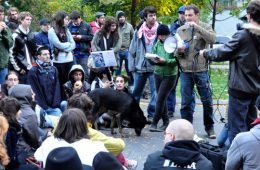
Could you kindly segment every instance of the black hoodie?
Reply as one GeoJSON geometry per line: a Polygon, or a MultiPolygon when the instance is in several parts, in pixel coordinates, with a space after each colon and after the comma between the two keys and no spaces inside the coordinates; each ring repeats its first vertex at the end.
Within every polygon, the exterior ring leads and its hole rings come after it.
{"type": "Polygon", "coordinates": [[[144,170],[176,170],[187,169],[208,170],[212,170],[213,168],[212,163],[205,157],[200,153],[200,149],[198,144],[195,141],[191,140],[177,140],[179,141],[175,141],[167,143],[164,148],[163,151],[158,151],[149,155],[144,165],[144,170]]]}

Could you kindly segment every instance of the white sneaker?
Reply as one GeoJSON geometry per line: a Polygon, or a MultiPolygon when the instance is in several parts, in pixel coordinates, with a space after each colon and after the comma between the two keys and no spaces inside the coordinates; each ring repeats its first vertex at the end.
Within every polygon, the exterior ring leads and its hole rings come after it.
{"type": "Polygon", "coordinates": [[[204,140],[206,139],[200,138],[196,133],[193,138],[194,141],[198,143],[206,143],[208,141],[204,140]]]}
{"type": "Polygon", "coordinates": [[[137,168],[138,164],[139,163],[135,160],[126,160],[128,161],[128,165],[127,169],[130,170],[135,170],[137,168]]]}

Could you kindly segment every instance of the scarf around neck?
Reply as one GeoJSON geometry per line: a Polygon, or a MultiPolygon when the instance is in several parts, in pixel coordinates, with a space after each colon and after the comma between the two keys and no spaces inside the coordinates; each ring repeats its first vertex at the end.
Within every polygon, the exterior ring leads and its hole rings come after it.
{"type": "Polygon", "coordinates": [[[149,29],[146,22],[144,22],[141,26],[139,30],[138,31],[138,38],[141,38],[143,34],[144,36],[147,40],[147,43],[150,44],[151,44],[156,37],[157,35],[157,29],[159,25],[157,21],[150,30],[150,27],[149,29]]]}

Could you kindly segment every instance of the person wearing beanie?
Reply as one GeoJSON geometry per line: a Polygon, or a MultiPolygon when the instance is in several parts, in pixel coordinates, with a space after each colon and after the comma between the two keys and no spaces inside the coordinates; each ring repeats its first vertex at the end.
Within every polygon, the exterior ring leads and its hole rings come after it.
{"type": "Polygon", "coordinates": [[[96,33],[96,31],[100,29],[105,23],[105,13],[103,12],[97,12],[95,16],[96,18],[96,20],[91,22],[90,21],[90,25],[94,34],[96,33]]]}
{"type": "Polygon", "coordinates": [[[131,72],[129,71],[128,66],[129,49],[130,43],[133,37],[134,31],[134,30],[131,24],[127,22],[126,21],[125,13],[122,11],[117,11],[116,14],[116,16],[119,22],[119,32],[122,38],[122,45],[119,52],[119,67],[116,71],[116,76],[121,75],[121,73],[123,62],[125,63],[125,67],[129,81],[128,82],[128,86],[134,85],[133,84],[133,76],[131,72]]]}
{"type": "Polygon", "coordinates": [[[169,94],[172,89],[172,88],[176,88],[177,79],[178,67],[176,60],[174,56],[174,53],[167,53],[164,48],[164,42],[169,35],[170,35],[170,31],[167,25],[161,24],[160,24],[157,29],[157,33],[158,39],[153,48],[153,53],[157,55],[159,57],[156,57],[153,61],[155,65],[154,73],[155,85],[156,93],[157,95],[155,109],[155,115],[154,115],[152,123],[149,130],[152,132],[164,131],[168,125],[169,123],[169,118],[167,112],[167,108],[166,101],[169,94]],[[163,125],[159,128],[157,128],[158,121],[162,118],[163,122],[163,125]]]}

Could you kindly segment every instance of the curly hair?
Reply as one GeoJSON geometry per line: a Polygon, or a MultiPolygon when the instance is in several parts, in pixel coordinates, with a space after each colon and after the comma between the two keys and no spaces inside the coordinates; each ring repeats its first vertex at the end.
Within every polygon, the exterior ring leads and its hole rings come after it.
{"type": "Polygon", "coordinates": [[[100,33],[104,36],[106,37],[107,33],[110,32],[110,28],[112,24],[116,24],[116,28],[114,32],[111,32],[111,35],[113,39],[113,47],[116,44],[119,38],[118,23],[118,21],[116,20],[117,19],[111,16],[110,16],[106,18],[105,21],[104,26],[100,29],[100,33]]]}
{"type": "Polygon", "coordinates": [[[4,141],[4,137],[7,132],[9,126],[6,118],[4,117],[2,112],[0,112],[0,161],[3,166],[4,166],[8,165],[9,161],[9,159],[6,148],[4,141]]]}
{"type": "Polygon", "coordinates": [[[9,123],[16,123],[18,122],[16,118],[17,113],[20,109],[21,107],[19,101],[15,98],[11,97],[8,97],[4,98],[4,99],[0,101],[0,111],[3,112],[4,116],[5,116],[9,123]]]}

